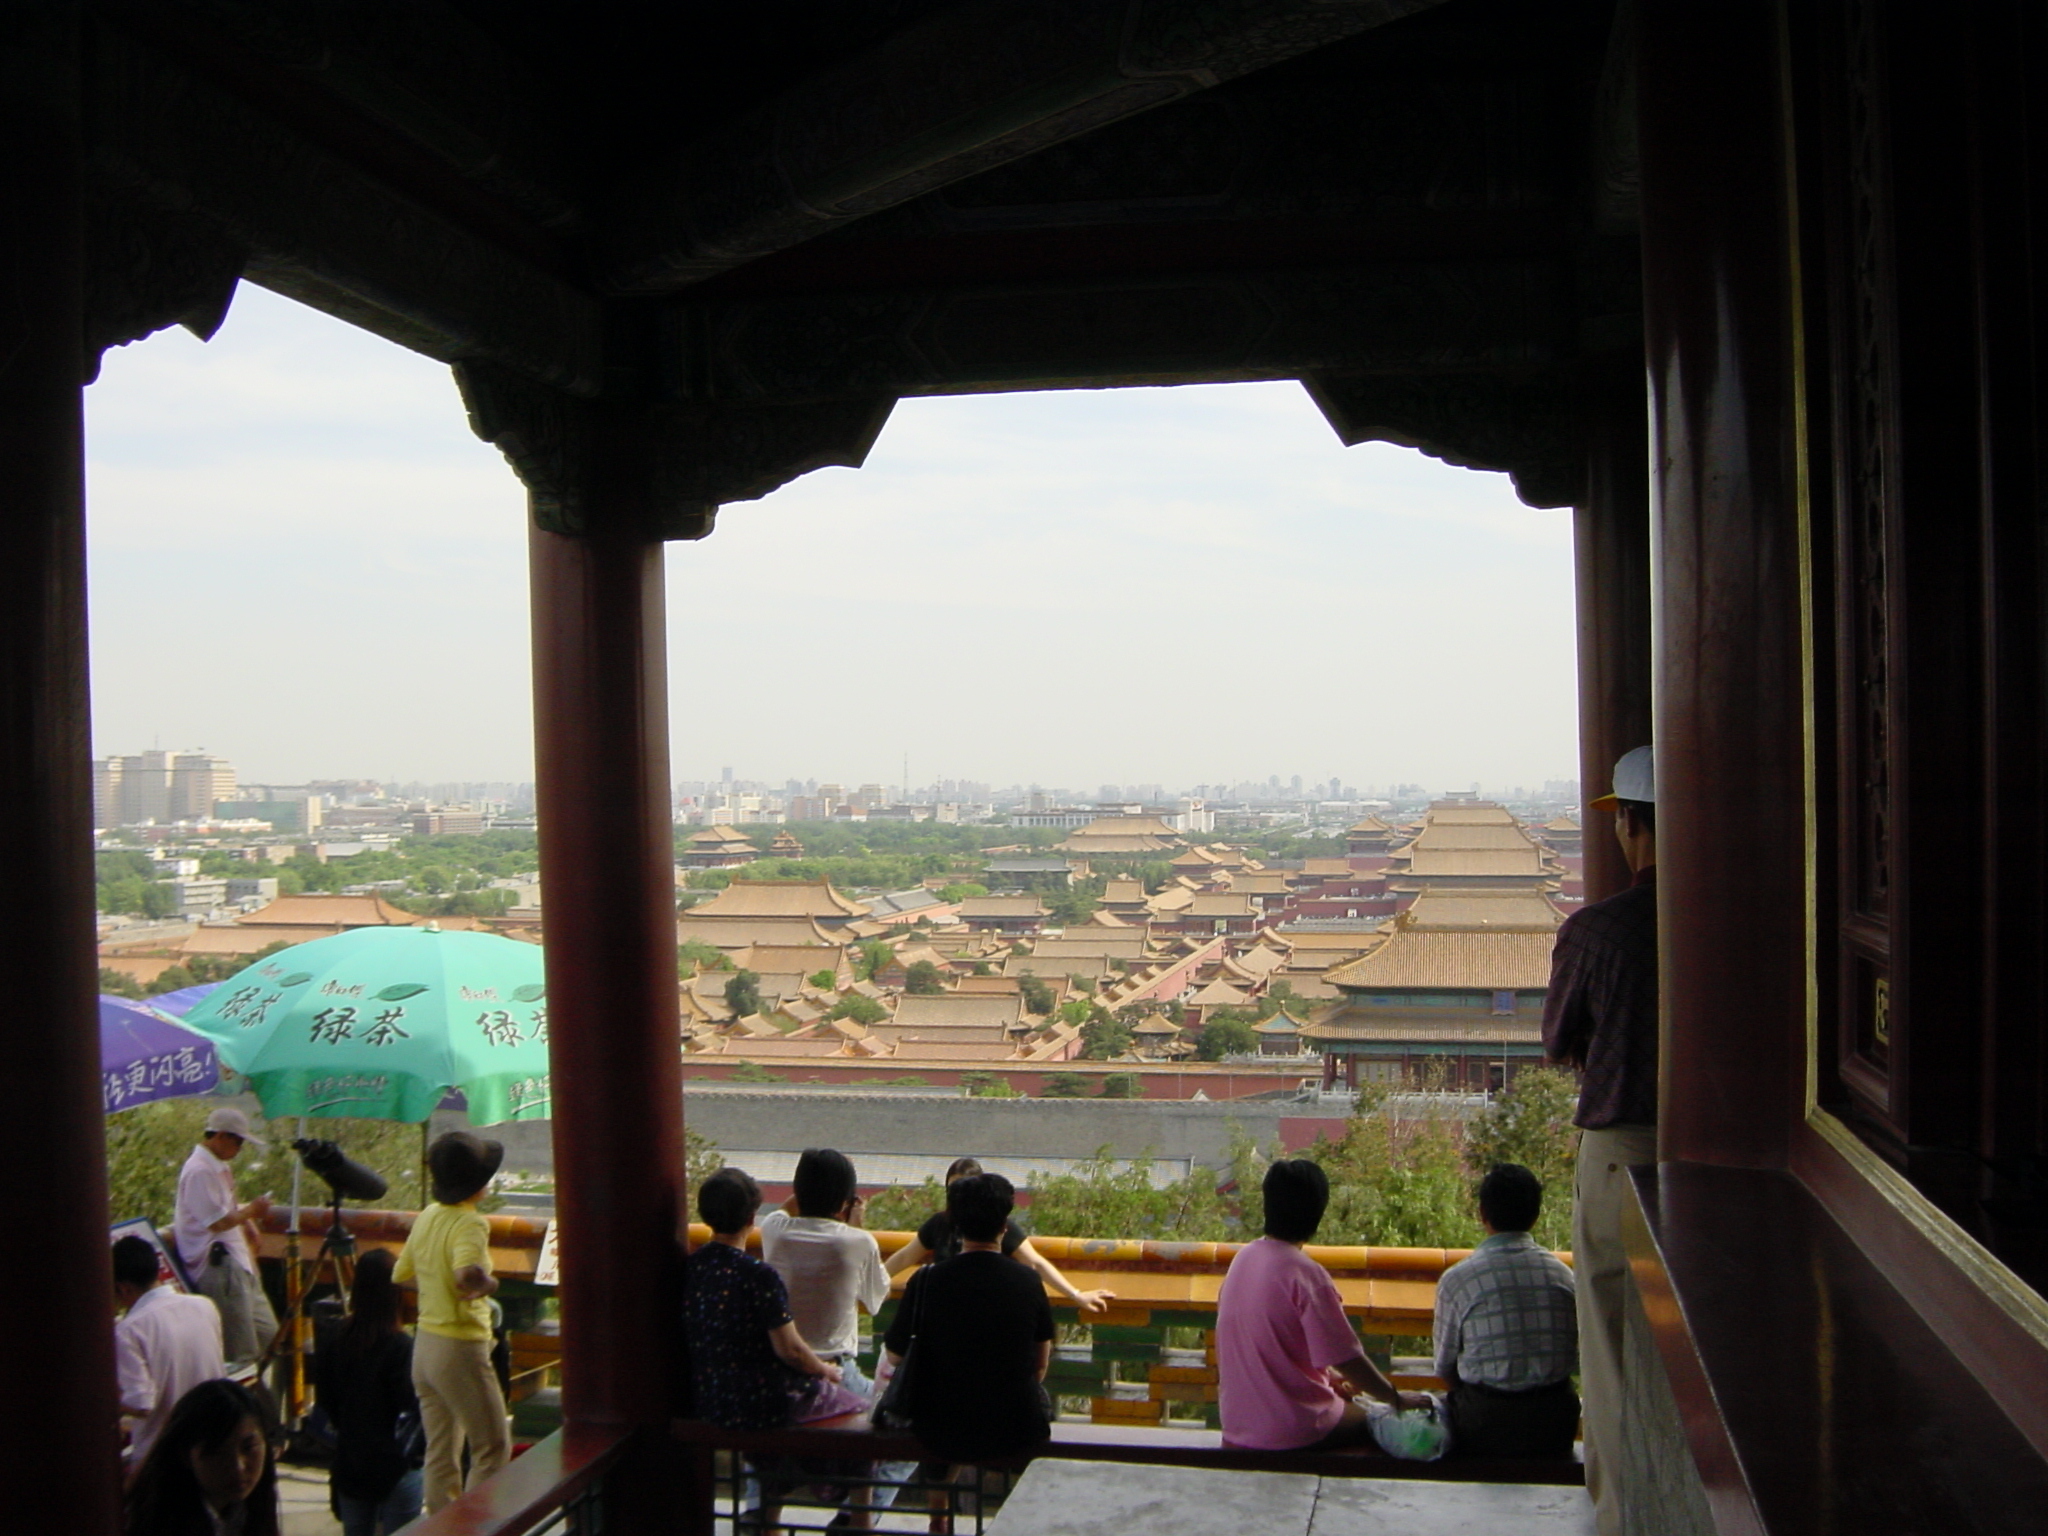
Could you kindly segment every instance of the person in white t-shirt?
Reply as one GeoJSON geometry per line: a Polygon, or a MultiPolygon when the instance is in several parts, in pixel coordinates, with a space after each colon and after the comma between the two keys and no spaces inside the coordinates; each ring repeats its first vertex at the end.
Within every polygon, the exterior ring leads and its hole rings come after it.
{"type": "Polygon", "coordinates": [[[225,1375],[218,1310],[204,1298],[186,1295],[160,1283],[158,1248],[139,1236],[123,1236],[112,1245],[113,1290],[125,1314],[115,1325],[115,1355],[120,1411],[133,1425],[124,1458],[129,1466],[140,1465],[180,1398],[195,1385],[225,1375]]]}
{"type": "Polygon", "coordinates": [[[224,1352],[230,1364],[256,1360],[278,1330],[274,1312],[256,1271],[256,1224],[272,1207],[266,1195],[238,1203],[231,1164],[246,1144],[265,1148],[241,1110],[222,1106],[209,1113],[200,1140],[179,1173],[174,1233],[180,1260],[195,1289],[215,1303],[221,1315],[224,1352]]]}
{"type": "Polygon", "coordinates": [[[762,1256],[782,1275],[799,1335],[818,1357],[840,1366],[842,1384],[865,1395],[870,1385],[858,1367],[858,1307],[875,1314],[887,1298],[890,1286],[875,1237],[860,1226],[864,1202],[858,1192],[854,1165],[843,1153],[830,1149],[807,1149],[801,1154],[792,1180],[794,1194],[783,1208],[766,1213],[759,1221],[762,1256]]]}

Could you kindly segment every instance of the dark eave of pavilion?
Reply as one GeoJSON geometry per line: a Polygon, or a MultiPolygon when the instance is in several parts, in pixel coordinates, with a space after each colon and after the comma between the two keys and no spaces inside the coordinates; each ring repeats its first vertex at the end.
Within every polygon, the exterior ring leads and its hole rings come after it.
{"type": "Polygon", "coordinates": [[[897,397],[1025,388],[1300,378],[1346,442],[1383,438],[1514,475],[1525,500],[1558,506],[1578,495],[1583,451],[1575,415],[1587,368],[1633,348],[1636,291],[1624,145],[1615,146],[1610,0],[966,0],[860,0],[840,5],[498,7],[471,0],[287,4],[280,0],[99,0],[88,66],[96,295],[88,355],[173,322],[210,334],[242,275],[456,366],[478,428],[520,467],[544,525],[576,529],[581,512],[549,488],[627,412],[676,446],[645,468],[671,537],[703,531],[716,504],[758,496],[812,467],[860,461],[897,397]]]}

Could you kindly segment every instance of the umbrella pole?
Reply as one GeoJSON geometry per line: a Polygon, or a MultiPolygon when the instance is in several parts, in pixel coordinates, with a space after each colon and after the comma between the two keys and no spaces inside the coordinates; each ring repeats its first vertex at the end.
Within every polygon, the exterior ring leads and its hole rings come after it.
{"type": "MultiPolygon", "coordinates": [[[[286,1265],[287,1297],[292,1335],[286,1416],[287,1422],[296,1425],[306,1412],[304,1360],[308,1327],[303,1304],[304,1282],[301,1266],[300,1226],[300,1204],[302,1192],[303,1160],[294,1155],[290,1218],[288,1223],[286,1265]]],[[[299,1116],[296,1140],[305,1138],[305,1116],[299,1116]]]]}

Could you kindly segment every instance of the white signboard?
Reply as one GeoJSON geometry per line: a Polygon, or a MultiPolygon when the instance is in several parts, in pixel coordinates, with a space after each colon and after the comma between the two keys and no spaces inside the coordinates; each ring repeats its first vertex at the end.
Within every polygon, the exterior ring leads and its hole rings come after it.
{"type": "Polygon", "coordinates": [[[536,1285],[553,1287],[559,1285],[559,1265],[555,1221],[551,1219],[546,1228],[533,1280],[536,1285]]]}

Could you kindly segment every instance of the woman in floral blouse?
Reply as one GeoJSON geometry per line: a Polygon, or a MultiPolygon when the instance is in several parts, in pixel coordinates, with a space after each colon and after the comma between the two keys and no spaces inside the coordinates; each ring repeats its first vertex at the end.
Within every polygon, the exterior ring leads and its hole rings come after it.
{"type": "MultiPolygon", "coordinates": [[[[696,1416],[735,1431],[777,1429],[863,1411],[866,1401],[840,1384],[840,1367],[819,1358],[798,1334],[781,1276],[766,1262],[745,1252],[745,1243],[762,1199],[756,1181],[739,1169],[723,1168],[705,1180],[698,1192],[698,1215],[712,1228],[712,1238],[690,1255],[685,1264],[684,1320],[696,1416]]],[[[764,1528],[775,1528],[774,1509],[764,1510],[764,1528]]]]}

